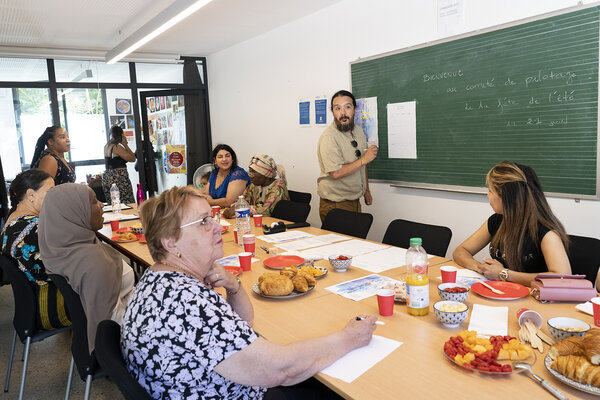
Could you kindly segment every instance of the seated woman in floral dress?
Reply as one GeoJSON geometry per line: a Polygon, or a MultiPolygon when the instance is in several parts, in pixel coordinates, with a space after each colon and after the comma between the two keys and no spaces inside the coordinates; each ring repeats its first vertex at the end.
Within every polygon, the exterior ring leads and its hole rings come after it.
{"type": "Polygon", "coordinates": [[[37,169],[31,169],[17,175],[13,181],[9,190],[12,208],[2,233],[2,253],[16,261],[19,268],[24,274],[35,291],[37,308],[36,323],[37,328],[43,330],[50,330],[72,325],[64,303],[64,299],[52,281],[48,279],[45,267],[40,256],[38,241],[38,224],[40,210],[46,194],[54,185],[54,180],[47,172],[37,169]]]}

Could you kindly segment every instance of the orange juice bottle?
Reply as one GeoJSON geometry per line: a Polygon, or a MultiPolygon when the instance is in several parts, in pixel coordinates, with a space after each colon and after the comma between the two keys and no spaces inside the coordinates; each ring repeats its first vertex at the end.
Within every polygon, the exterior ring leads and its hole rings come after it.
{"type": "Polygon", "coordinates": [[[419,316],[428,314],[429,310],[429,282],[427,274],[429,265],[427,255],[422,246],[422,238],[410,238],[410,247],[407,251],[406,256],[407,277],[406,281],[407,293],[407,309],[409,314],[419,316]]]}

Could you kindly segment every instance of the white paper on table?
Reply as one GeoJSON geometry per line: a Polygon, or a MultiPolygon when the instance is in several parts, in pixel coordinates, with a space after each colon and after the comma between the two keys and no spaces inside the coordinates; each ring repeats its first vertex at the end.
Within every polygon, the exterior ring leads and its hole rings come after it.
{"type": "Polygon", "coordinates": [[[300,252],[301,256],[305,258],[311,258],[318,257],[327,259],[329,256],[337,254],[346,254],[353,257],[370,252],[384,249],[390,247],[390,246],[378,244],[356,239],[346,241],[324,246],[313,248],[300,252]]]}
{"type": "Polygon", "coordinates": [[[508,307],[495,307],[478,304],[474,304],[470,319],[468,330],[472,330],[477,331],[478,334],[491,336],[496,335],[500,335],[504,336],[507,335],[508,321],[508,307]]]}
{"type": "Polygon", "coordinates": [[[578,304],[575,307],[575,308],[587,314],[592,315],[593,315],[593,304],[589,301],[584,303],[578,304]]]}
{"type": "Polygon", "coordinates": [[[417,159],[416,122],[416,101],[410,101],[399,103],[387,104],[388,136],[388,158],[417,159]]]}
{"type": "MultiPolygon", "coordinates": [[[[103,207],[103,211],[106,212],[111,212],[112,210],[112,205],[107,205],[103,207]]],[[[128,205],[124,204],[121,204],[121,210],[133,209],[132,208],[132,207],[128,205]]]]}
{"type": "Polygon", "coordinates": [[[290,251],[301,250],[314,247],[327,245],[333,243],[350,239],[350,238],[343,236],[335,234],[325,234],[327,235],[314,236],[314,237],[288,242],[280,244],[276,244],[276,246],[286,251],[290,251]]]}
{"type": "MultiPolygon", "coordinates": [[[[407,249],[396,247],[390,247],[385,249],[384,249],[356,256],[352,261],[352,266],[367,270],[374,273],[378,273],[389,269],[405,266],[406,254],[407,249]]],[[[432,258],[434,255],[428,255],[428,258],[432,258]]]]}
{"type": "Polygon", "coordinates": [[[293,230],[283,232],[274,234],[257,236],[256,238],[263,241],[270,243],[278,243],[310,237],[316,236],[315,235],[301,231],[293,230]]]}
{"type": "Polygon", "coordinates": [[[368,345],[351,351],[321,371],[322,373],[341,380],[345,382],[350,383],[386,357],[404,343],[377,335],[373,335],[371,340],[368,345]]]}
{"type": "Polygon", "coordinates": [[[121,221],[125,221],[130,220],[139,219],[139,216],[135,214],[127,214],[127,215],[119,213],[117,214],[110,213],[106,213],[102,215],[104,219],[104,224],[117,220],[121,221]]]}
{"type": "Polygon", "coordinates": [[[233,225],[224,219],[221,219],[220,222],[221,225],[224,226],[230,226],[233,225]]]}
{"type": "MultiPolygon", "coordinates": [[[[240,267],[239,258],[237,254],[233,255],[222,258],[215,261],[217,263],[222,266],[235,266],[240,267]]],[[[261,261],[257,258],[253,257],[251,259],[251,263],[253,263],[257,261],[261,261]]]]}
{"type": "Polygon", "coordinates": [[[324,288],[331,292],[355,301],[360,301],[376,294],[377,291],[385,287],[393,287],[397,284],[400,286],[401,282],[388,277],[375,274],[371,274],[363,277],[358,278],[328,287],[324,288]]]}

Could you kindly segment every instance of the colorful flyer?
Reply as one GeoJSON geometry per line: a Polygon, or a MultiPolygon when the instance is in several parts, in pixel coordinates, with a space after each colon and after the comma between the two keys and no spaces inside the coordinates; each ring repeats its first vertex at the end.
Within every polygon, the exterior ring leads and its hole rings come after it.
{"type": "Polygon", "coordinates": [[[315,123],[318,125],[325,125],[327,122],[327,99],[315,99],[315,123]]]}
{"type": "Polygon", "coordinates": [[[172,174],[183,174],[187,173],[185,154],[185,145],[166,145],[166,165],[167,173],[172,174]]]}

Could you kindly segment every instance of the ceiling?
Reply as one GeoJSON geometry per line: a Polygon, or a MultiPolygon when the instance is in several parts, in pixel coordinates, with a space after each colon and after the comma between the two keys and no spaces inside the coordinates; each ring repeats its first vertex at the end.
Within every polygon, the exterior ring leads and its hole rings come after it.
{"type": "MultiPolygon", "coordinates": [[[[1,0],[0,5],[0,55],[6,56],[11,54],[25,56],[40,55],[48,57],[71,53],[74,57],[86,54],[104,59],[104,53],[112,48],[178,0],[1,0]]],[[[206,56],[251,38],[327,7],[342,0],[215,0],[177,25],[145,45],[136,52],[140,57],[143,53],[172,55],[206,56]]]]}

